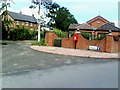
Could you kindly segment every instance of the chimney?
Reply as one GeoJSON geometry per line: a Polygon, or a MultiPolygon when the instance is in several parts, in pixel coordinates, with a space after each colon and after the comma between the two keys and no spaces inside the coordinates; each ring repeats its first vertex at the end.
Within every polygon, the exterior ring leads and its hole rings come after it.
{"type": "Polygon", "coordinates": [[[21,14],[22,14],[22,11],[18,12],[21,14]]]}
{"type": "Polygon", "coordinates": [[[31,15],[34,17],[34,14],[31,15]]]}

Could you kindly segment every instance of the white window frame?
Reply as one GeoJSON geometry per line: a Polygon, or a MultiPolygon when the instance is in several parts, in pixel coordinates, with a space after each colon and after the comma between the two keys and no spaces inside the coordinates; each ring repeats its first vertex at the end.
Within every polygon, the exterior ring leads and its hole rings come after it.
{"type": "Polygon", "coordinates": [[[24,22],[22,22],[22,25],[24,25],[24,22]]]}
{"type": "Polygon", "coordinates": [[[30,23],[30,26],[33,26],[33,23],[30,23]]]}
{"type": "Polygon", "coordinates": [[[16,21],[16,25],[19,25],[19,21],[16,21]]]}
{"type": "Polygon", "coordinates": [[[26,22],[26,26],[28,26],[28,24],[30,23],[26,22]]]}

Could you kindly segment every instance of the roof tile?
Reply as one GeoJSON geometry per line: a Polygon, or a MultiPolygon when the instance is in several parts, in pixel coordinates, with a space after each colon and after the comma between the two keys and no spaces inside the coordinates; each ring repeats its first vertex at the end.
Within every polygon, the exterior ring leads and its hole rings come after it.
{"type": "Polygon", "coordinates": [[[13,19],[18,20],[30,22],[37,23],[37,19],[35,17],[26,15],[20,13],[16,13],[14,12],[8,11],[8,13],[13,19]]]}

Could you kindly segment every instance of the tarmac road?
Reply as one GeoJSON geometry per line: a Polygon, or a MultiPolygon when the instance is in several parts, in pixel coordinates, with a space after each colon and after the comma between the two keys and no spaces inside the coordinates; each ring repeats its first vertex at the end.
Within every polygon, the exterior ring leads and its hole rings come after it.
{"type": "Polygon", "coordinates": [[[114,59],[101,59],[85,58],[69,56],[57,55],[51,54],[35,51],[29,48],[30,44],[30,43],[22,41],[13,42],[11,41],[12,42],[8,42],[7,41],[8,45],[3,45],[2,48],[2,86],[5,88],[15,88],[13,87],[21,88],[65,88],[63,87],[72,88],[78,88],[76,87],[84,88],[88,87],[88,88],[92,87],[97,87],[104,88],[102,87],[113,88],[118,87],[118,61],[114,59]]]}

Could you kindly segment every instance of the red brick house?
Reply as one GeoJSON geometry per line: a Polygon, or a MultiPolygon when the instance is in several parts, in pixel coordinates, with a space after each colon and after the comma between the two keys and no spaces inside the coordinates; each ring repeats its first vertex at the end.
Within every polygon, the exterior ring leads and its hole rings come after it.
{"type": "Polygon", "coordinates": [[[84,24],[72,24],[69,26],[69,30],[72,31],[79,30],[81,32],[87,32],[91,33],[91,37],[94,38],[98,37],[100,33],[101,34],[107,34],[111,33],[113,36],[120,35],[120,28],[117,27],[113,24],[115,23],[110,22],[104,18],[100,16],[98,16],[88,21],[84,24]]]}
{"type": "Polygon", "coordinates": [[[8,11],[8,18],[13,21],[13,25],[12,23],[11,28],[18,28],[18,25],[21,29],[22,27],[32,30],[37,30],[38,24],[37,23],[37,19],[33,16],[25,15],[20,12],[21,13],[19,13],[8,11]]]}

